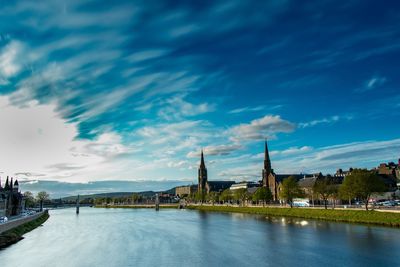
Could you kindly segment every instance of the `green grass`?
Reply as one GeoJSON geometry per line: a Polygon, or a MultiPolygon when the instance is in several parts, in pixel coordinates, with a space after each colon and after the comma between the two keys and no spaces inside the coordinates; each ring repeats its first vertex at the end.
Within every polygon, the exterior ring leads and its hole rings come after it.
{"type": "MultiPolygon", "coordinates": [[[[155,209],[155,205],[150,204],[148,205],[96,205],[93,207],[98,208],[118,208],[135,209],[139,209],[144,208],[155,209]]],[[[160,209],[172,209],[170,208],[176,209],[178,208],[178,204],[164,204],[159,206],[160,209]]]]}
{"type": "Polygon", "coordinates": [[[21,240],[23,235],[28,232],[29,232],[43,224],[49,217],[49,215],[46,211],[43,215],[36,219],[27,223],[21,225],[12,229],[7,231],[0,234],[0,249],[8,246],[21,240]]]}
{"type": "Polygon", "coordinates": [[[314,209],[304,208],[282,208],[260,207],[241,207],[219,206],[187,206],[188,209],[194,209],[202,211],[221,212],[230,212],[254,214],[269,216],[286,217],[290,217],[323,220],[341,222],[368,224],[396,227],[400,227],[400,213],[381,212],[375,211],[351,210],[314,209]]]}

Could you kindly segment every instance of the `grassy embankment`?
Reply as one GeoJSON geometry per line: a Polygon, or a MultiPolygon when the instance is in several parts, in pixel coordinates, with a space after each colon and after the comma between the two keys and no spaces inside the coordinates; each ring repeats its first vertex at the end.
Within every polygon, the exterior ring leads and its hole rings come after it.
{"type": "Polygon", "coordinates": [[[8,246],[17,242],[24,238],[22,237],[25,233],[29,232],[43,224],[49,217],[49,215],[46,211],[43,215],[36,219],[16,227],[13,229],[7,231],[0,234],[0,249],[8,246]]]}
{"type": "MultiPolygon", "coordinates": [[[[96,205],[93,207],[98,208],[122,208],[133,209],[137,209],[146,208],[155,209],[155,205],[154,204],[150,204],[148,205],[144,204],[142,205],[96,205]]],[[[159,208],[161,209],[174,208],[178,208],[179,205],[177,204],[160,204],[159,208]]]]}
{"type": "Polygon", "coordinates": [[[341,222],[368,224],[396,227],[400,227],[400,213],[381,212],[375,211],[351,210],[314,209],[306,208],[281,208],[259,207],[241,207],[219,206],[187,206],[188,209],[193,209],[202,211],[223,212],[230,212],[254,214],[269,216],[284,217],[290,217],[321,220],[341,222]]]}

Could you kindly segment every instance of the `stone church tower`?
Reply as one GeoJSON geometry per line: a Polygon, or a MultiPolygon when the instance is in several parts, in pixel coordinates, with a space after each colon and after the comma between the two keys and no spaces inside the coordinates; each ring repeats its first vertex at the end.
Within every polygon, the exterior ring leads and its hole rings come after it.
{"type": "Polygon", "coordinates": [[[265,149],[264,164],[264,168],[262,171],[262,180],[263,186],[268,187],[269,187],[269,178],[270,174],[273,174],[273,170],[271,167],[271,163],[269,155],[268,146],[267,141],[265,141],[265,149]]]}
{"type": "Polygon", "coordinates": [[[207,180],[207,169],[205,165],[203,151],[202,149],[201,154],[201,162],[198,171],[198,192],[205,192],[206,188],[207,180]]]}

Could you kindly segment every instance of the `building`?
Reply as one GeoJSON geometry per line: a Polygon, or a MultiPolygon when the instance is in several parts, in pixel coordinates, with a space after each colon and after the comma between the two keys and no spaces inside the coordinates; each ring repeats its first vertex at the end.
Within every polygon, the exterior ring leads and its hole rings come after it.
{"type": "Polygon", "coordinates": [[[207,194],[211,192],[221,192],[225,190],[230,188],[230,186],[236,183],[233,181],[208,181],[207,169],[205,165],[204,156],[203,151],[201,151],[201,160],[200,165],[198,171],[198,192],[205,194],[207,194]]]}
{"type": "Polygon", "coordinates": [[[207,169],[205,165],[204,158],[203,149],[201,152],[201,160],[200,165],[198,171],[198,189],[197,191],[201,193],[204,193],[206,189],[206,185],[208,180],[207,171],[207,169]]]}
{"type": "Polygon", "coordinates": [[[232,187],[231,185],[230,190],[235,191],[233,190],[243,189],[247,189],[257,187],[261,186],[259,185],[261,184],[254,182],[242,182],[238,183],[232,184],[232,187]]]}
{"type": "Polygon", "coordinates": [[[378,166],[377,171],[378,175],[382,176],[385,180],[396,180],[396,183],[397,187],[400,187],[400,159],[399,159],[397,164],[393,162],[386,163],[382,163],[378,166]]]}
{"type": "Polygon", "coordinates": [[[271,192],[273,197],[273,201],[277,202],[280,200],[279,195],[279,193],[281,189],[282,181],[286,178],[290,176],[293,176],[298,182],[302,177],[303,179],[304,175],[298,174],[275,174],[274,171],[271,166],[271,163],[269,154],[267,140],[265,144],[264,169],[263,167],[262,174],[262,184],[263,186],[268,188],[271,192]]]}
{"type": "MultiPolygon", "coordinates": [[[[332,185],[336,187],[339,187],[342,183],[344,179],[344,176],[339,176],[335,175],[333,176],[329,175],[329,174],[325,176],[320,173],[316,173],[318,174],[308,175],[304,175],[303,179],[298,180],[298,184],[301,189],[305,194],[305,198],[306,196],[310,202],[314,205],[316,200],[317,202],[318,200],[318,204],[323,204],[319,198],[319,197],[314,191],[314,186],[317,181],[326,179],[329,180],[332,185]]],[[[335,201],[335,199],[332,200],[335,201]]]]}
{"type": "Polygon", "coordinates": [[[343,178],[347,176],[348,175],[350,175],[353,170],[353,168],[349,168],[349,170],[347,171],[343,171],[343,169],[338,169],[334,175],[336,177],[341,177],[343,178]]]}
{"type": "Polygon", "coordinates": [[[19,191],[19,185],[18,180],[13,181],[12,177],[10,182],[8,176],[7,178],[4,187],[2,186],[0,177],[0,216],[13,216],[18,215],[21,213],[23,205],[23,196],[19,191]]]}
{"type": "Polygon", "coordinates": [[[230,188],[236,182],[232,181],[208,181],[206,184],[206,192],[207,194],[211,192],[221,192],[225,190],[230,188]]]}
{"type": "Polygon", "coordinates": [[[183,197],[191,195],[197,192],[198,186],[196,185],[188,185],[186,186],[179,186],[175,188],[175,195],[180,196],[178,197],[183,197]]]}

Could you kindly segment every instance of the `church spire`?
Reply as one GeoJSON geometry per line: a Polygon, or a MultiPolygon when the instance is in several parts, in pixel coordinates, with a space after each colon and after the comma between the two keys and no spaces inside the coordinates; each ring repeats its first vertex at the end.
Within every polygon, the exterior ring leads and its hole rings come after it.
{"type": "Polygon", "coordinates": [[[203,150],[201,150],[201,160],[200,165],[198,171],[198,192],[201,193],[205,193],[207,181],[208,179],[207,174],[207,170],[205,164],[203,150]]]}
{"type": "Polygon", "coordinates": [[[265,152],[264,163],[264,167],[262,171],[262,182],[263,186],[268,187],[270,186],[269,176],[272,174],[273,174],[273,170],[272,170],[270,158],[268,148],[267,140],[265,140],[265,152]]]}
{"type": "Polygon", "coordinates": [[[9,177],[7,176],[4,188],[6,190],[10,189],[9,188],[9,177]]]}
{"type": "Polygon", "coordinates": [[[205,164],[204,159],[203,150],[201,150],[201,159],[200,168],[205,168],[205,164]]]}
{"type": "Polygon", "coordinates": [[[267,140],[265,140],[265,149],[264,166],[264,170],[265,170],[269,173],[271,173],[272,169],[271,171],[271,162],[270,160],[268,147],[267,140]]]}

